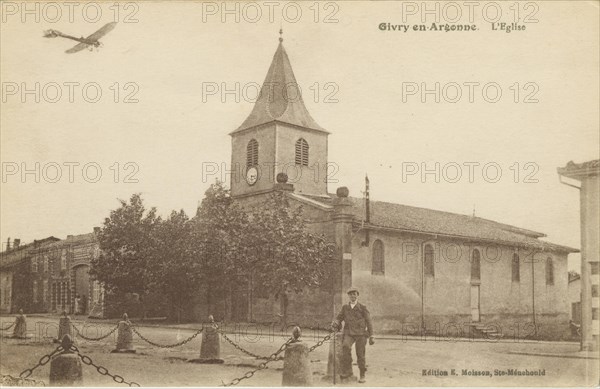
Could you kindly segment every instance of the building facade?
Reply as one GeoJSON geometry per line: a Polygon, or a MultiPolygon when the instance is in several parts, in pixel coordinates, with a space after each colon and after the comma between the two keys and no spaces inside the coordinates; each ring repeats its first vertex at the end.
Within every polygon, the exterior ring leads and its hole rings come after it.
{"type": "Polygon", "coordinates": [[[1,298],[3,312],[15,312],[22,307],[26,313],[61,313],[65,311],[70,314],[89,315],[103,317],[103,293],[100,283],[89,278],[90,260],[99,255],[99,248],[95,233],[76,235],[70,235],[64,240],[50,238],[27,245],[19,250],[13,248],[2,253],[7,259],[3,259],[0,274],[1,288],[4,294],[1,298]],[[5,290],[11,290],[11,297],[7,299],[5,290]],[[10,306],[4,303],[4,299],[11,300],[10,306]],[[6,287],[5,280],[11,284],[10,288],[6,287]]]}
{"type": "Polygon", "coordinates": [[[581,336],[581,350],[600,351],[600,319],[599,315],[600,307],[599,285],[600,281],[600,209],[599,205],[600,191],[600,160],[593,160],[579,164],[570,162],[564,167],[558,169],[558,175],[577,181],[580,185],[574,185],[563,182],[580,190],[580,197],[581,247],[581,336]]]}
{"type": "Polygon", "coordinates": [[[0,253],[0,313],[15,313],[22,309],[26,312],[31,312],[35,311],[35,305],[33,302],[33,282],[35,277],[32,273],[31,261],[33,254],[37,251],[46,249],[50,245],[60,240],[54,237],[49,237],[41,240],[36,240],[31,244],[21,245],[20,239],[15,239],[12,246],[9,239],[6,245],[6,249],[0,253]]]}
{"type": "MultiPolygon", "coordinates": [[[[331,279],[320,288],[288,296],[288,323],[325,327],[346,300],[345,291],[350,285],[360,288],[361,299],[370,309],[377,331],[448,336],[485,336],[527,338],[566,339],[569,335],[570,306],[567,296],[568,282],[567,255],[578,250],[543,241],[544,234],[476,217],[382,202],[350,197],[346,188],[339,188],[335,196],[327,192],[326,174],[317,170],[327,166],[328,131],[319,126],[308,112],[301,97],[290,99],[286,91],[296,80],[281,38],[253,111],[239,128],[232,132],[232,162],[235,172],[231,184],[232,198],[244,207],[259,207],[268,194],[277,191],[285,193],[292,205],[301,206],[312,231],[323,234],[336,245],[336,261],[332,264],[331,279]],[[277,182],[277,173],[286,173],[287,177],[277,182]]],[[[280,301],[260,293],[251,285],[244,285],[235,297],[243,307],[230,320],[273,322],[281,315],[280,301]]],[[[209,313],[200,303],[197,310],[199,317],[209,313]]]]}

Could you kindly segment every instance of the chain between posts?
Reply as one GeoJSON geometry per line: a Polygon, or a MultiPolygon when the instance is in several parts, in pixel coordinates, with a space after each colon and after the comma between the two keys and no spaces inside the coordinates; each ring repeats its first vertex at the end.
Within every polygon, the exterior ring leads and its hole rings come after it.
{"type": "Polygon", "coordinates": [[[82,333],[74,324],[71,324],[75,331],[77,335],[85,340],[90,341],[99,341],[104,339],[108,337],[114,333],[118,328],[118,324],[110,331],[106,334],[100,337],[96,338],[91,338],[84,335],[82,333]]]}
{"type": "MultiPolygon", "coordinates": [[[[223,332],[219,331],[220,333],[226,341],[230,343],[233,347],[244,353],[257,359],[266,360],[270,359],[268,358],[270,357],[261,356],[257,354],[255,354],[243,348],[237,344],[232,340],[223,332]]],[[[277,357],[277,359],[275,359],[275,361],[284,359],[282,358],[284,357],[277,357]]]]}
{"type": "Polygon", "coordinates": [[[333,335],[337,333],[337,331],[330,331],[330,333],[323,338],[323,339],[319,341],[314,345],[310,347],[308,351],[309,353],[313,351],[317,348],[324,344],[326,341],[330,340],[333,335]]]}
{"type": "Polygon", "coordinates": [[[267,364],[274,361],[279,360],[278,355],[285,350],[286,350],[289,344],[295,341],[295,337],[292,337],[285,342],[285,343],[281,345],[279,349],[268,357],[264,362],[260,363],[256,369],[248,371],[242,376],[238,378],[233,379],[229,384],[222,383],[224,387],[234,386],[238,384],[243,380],[253,377],[255,373],[261,370],[268,368],[267,364]]]}
{"type": "Polygon", "coordinates": [[[1,328],[0,331],[6,331],[12,328],[15,324],[14,322],[10,324],[9,325],[9,326],[5,328],[1,328]]]}
{"type": "Polygon", "coordinates": [[[108,376],[112,378],[114,382],[124,384],[130,386],[141,387],[137,382],[130,381],[132,382],[128,382],[121,376],[116,374],[112,374],[104,367],[100,365],[95,364],[90,357],[81,354],[76,346],[72,345],[69,350],[74,352],[78,355],[81,360],[83,364],[90,366],[95,367],[98,373],[102,375],[108,376]]]}
{"type": "Polygon", "coordinates": [[[0,374],[0,387],[7,386],[46,386],[45,382],[33,379],[17,377],[14,377],[10,375],[4,374],[0,374]]]}
{"type": "Polygon", "coordinates": [[[32,374],[34,370],[41,366],[43,366],[50,362],[53,356],[58,353],[64,351],[63,347],[62,346],[58,346],[52,353],[48,354],[45,355],[41,357],[36,365],[31,368],[27,369],[26,369],[20,373],[19,378],[23,379],[27,379],[32,374]]]}
{"type": "Polygon", "coordinates": [[[199,335],[203,330],[204,329],[200,329],[196,331],[193,335],[186,339],[180,342],[170,345],[162,345],[154,342],[148,339],[141,334],[139,332],[136,328],[136,327],[131,324],[130,324],[133,332],[137,335],[143,340],[153,346],[161,348],[173,348],[181,346],[189,342],[199,335]]]}

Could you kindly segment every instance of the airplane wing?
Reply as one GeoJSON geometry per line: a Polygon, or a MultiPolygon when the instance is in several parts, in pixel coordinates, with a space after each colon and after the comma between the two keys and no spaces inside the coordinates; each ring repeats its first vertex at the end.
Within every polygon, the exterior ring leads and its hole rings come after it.
{"type": "Polygon", "coordinates": [[[117,23],[118,22],[110,22],[105,25],[101,28],[86,38],[86,40],[92,41],[96,41],[114,29],[117,23]]]}
{"type": "Polygon", "coordinates": [[[84,49],[89,45],[85,43],[78,43],[78,44],[70,49],[65,51],[67,53],[75,53],[80,51],[84,49]]]}

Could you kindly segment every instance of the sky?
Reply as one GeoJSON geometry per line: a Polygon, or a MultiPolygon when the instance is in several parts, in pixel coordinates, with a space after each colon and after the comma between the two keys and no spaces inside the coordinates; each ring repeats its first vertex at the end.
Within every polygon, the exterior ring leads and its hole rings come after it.
{"type": "MultiPolygon", "coordinates": [[[[477,216],[546,233],[550,242],[580,248],[579,191],[560,183],[556,170],[571,160],[582,162],[599,158],[599,38],[598,2],[544,2],[518,3],[518,29],[507,33],[498,23],[514,23],[515,9],[502,2],[498,21],[486,2],[476,2],[472,21],[462,2],[457,3],[462,15],[454,25],[476,26],[476,31],[431,31],[435,15],[426,13],[420,2],[391,2],[231,3],[217,2],[186,2],[106,3],[70,8],[61,3],[27,11],[20,2],[3,2],[1,28],[1,150],[2,172],[0,235],[4,247],[9,236],[25,243],[52,235],[59,238],[91,232],[122,200],[140,192],[147,206],[156,206],[161,216],[180,209],[192,216],[207,187],[219,176],[203,177],[203,164],[214,163],[228,169],[231,157],[229,133],[238,127],[251,111],[257,85],[262,83],[278,44],[279,29],[307,107],[316,122],[329,131],[329,162],[338,168],[327,189],[333,193],[338,186],[348,186],[351,196],[362,197],[365,173],[369,175],[371,199],[477,216]],[[63,53],[77,43],[61,38],[43,38],[43,30],[54,29],[75,36],[86,36],[113,20],[117,27],[103,38],[100,50],[63,53]],[[409,26],[407,31],[390,31],[380,23],[409,26]],[[437,162],[440,174],[421,175],[423,170],[434,170],[437,162]],[[413,31],[423,23],[428,31],[413,31]]],[[[457,11],[443,3],[427,2],[431,8],[439,6],[439,25],[451,22],[457,11]]],[[[570,255],[569,267],[576,270],[578,255],[570,255]]]]}

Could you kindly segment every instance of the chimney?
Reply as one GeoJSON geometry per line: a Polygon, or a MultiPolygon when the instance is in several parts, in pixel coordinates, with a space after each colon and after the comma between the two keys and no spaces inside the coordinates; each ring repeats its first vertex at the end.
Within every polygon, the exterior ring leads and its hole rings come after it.
{"type": "Polygon", "coordinates": [[[10,236],[7,241],[6,247],[6,251],[9,251],[11,247],[10,244],[10,236]]]}
{"type": "Polygon", "coordinates": [[[13,247],[14,249],[18,249],[20,246],[20,239],[15,238],[13,242],[13,247]]]}
{"type": "Polygon", "coordinates": [[[100,233],[101,229],[100,227],[94,227],[93,230],[96,235],[100,233]]]}

